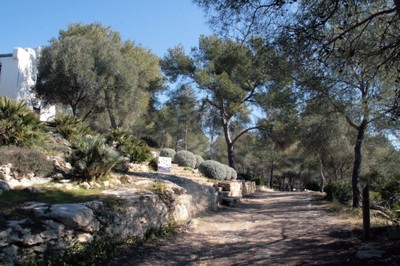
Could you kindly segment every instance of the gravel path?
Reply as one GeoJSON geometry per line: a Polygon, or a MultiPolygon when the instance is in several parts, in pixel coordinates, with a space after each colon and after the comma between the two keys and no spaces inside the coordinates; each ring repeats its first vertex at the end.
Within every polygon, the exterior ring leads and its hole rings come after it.
{"type": "Polygon", "coordinates": [[[361,241],[353,234],[352,230],[331,214],[324,212],[321,201],[312,201],[309,193],[303,192],[260,192],[250,197],[242,199],[240,204],[234,208],[225,207],[216,212],[192,221],[193,228],[187,232],[148,242],[144,245],[127,248],[108,265],[244,265],[368,265],[369,263],[361,264],[353,259],[361,241]]]}

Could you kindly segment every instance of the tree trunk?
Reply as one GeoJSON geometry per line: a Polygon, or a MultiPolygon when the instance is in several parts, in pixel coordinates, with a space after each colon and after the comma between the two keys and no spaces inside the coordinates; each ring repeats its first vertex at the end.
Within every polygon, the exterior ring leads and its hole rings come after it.
{"type": "Polygon", "coordinates": [[[361,192],[361,188],[359,183],[361,167],[362,163],[362,153],[361,151],[365,132],[367,125],[367,121],[363,120],[361,124],[358,128],[358,131],[356,143],[354,149],[354,156],[355,154],[354,160],[352,178],[353,203],[353,208],[360,208],[362,199],[361,192]]]}
{"type": "Polygon", "coordinates": [[[273,186],[273,181],[274,167],[274,163],[272,160],[271,164],[270,179],[270,187],[272,190],[273,186]]]}
{"type": "Polygon", "coordinates": [[[326,182],[325,183],[326,179],[324,173],[324,166],[322,158],[320,158],[320,192],[324,192],[324,190],[326,182]]]}
{"type": "Polygon", "coordinates": [[[110,121],[111,127],[111,128],[116,129],[118,128],[117,125],[115,117],[111,107],[107,106],[107,109],[110,121]]]}
{"type": "Polygon", "coordinates": [[[234,150],[234,144],[231,137],[229,130],[228,119],[227,121],[224,117],[223,110],[221,110],[221,116],[223,127],[224,134],[225,140],[227,146],[227,150],[228,160],[229,166],[235,169],[234,150]]]}
{"type": "Polygon", "coordinates": [[[234,156],[234,147],[233,143],[227,143],[227,147],[228,157],[229,166],[235,169],[236,169],[234,156]]]}

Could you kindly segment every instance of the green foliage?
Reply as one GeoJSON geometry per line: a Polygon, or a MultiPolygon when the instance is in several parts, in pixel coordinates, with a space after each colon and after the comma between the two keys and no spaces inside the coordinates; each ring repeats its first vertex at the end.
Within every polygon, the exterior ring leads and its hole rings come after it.
{"type": "Polygon", "coordinates": [[[85,180],[96,180],[108,174],[111,169],[115,166],[125,161],[118,153],[106,144],[105,139],[100,136],[88,136],[80,140],[75,141],[73,144],[73,152],[67,159],[73,167],[75,176],[80,179],[85,180]]]}
{"type": "Polygon", "coordinates": [[[195,155],[196,160],[196,164],[195,168],[196,170],[203,161],[204,163],[204,159],[199,155],[195,155]]]}
{"type": "Polygon", "coordinates": [[[81,138],[91,133],[91,131],[88,125],[73,115],[72,114],[68,114],[58,113],[55,118],[54,121],[50,122],[49,125],[55,127],[56,132],[60,134],[61,136],[70,141],[81,138]]]}
{"type": "Polygon", "coordinates": [[[284,57],[279,57],[274,49],[260,40],[250,42],[245,45],[231,39],[214,36],[200,36],[199,47],[193,49],[191,55],[186,55],[181,47],[168,50],[168,54],[161,60],[161,67],[171,81],[176,81],[179,77],[192,79],[201,90],[203,97],[204,109],[211,109],[216,119],[208,120],[217,123],[209,126],[224,130],[225,143],[228,143],[228,160],[231,166],[234,166],[234,147],[236,140],[242,137],[248,131],[259,129],[264,125],[259,124],[251,126],[250,111],[249,105],[256,105],[260,106],[264,104],[258,100],[271,89],[276,88],[282,89],[286,87],[290,90],[289,83],[291,75],[284,75],[283,69],[276,70],[276,62],[285,62],[284,57]]]}
{"type": "Polygon", "coordinates": [[[259,177],[254,177],[253,176],[252,181],[254,181],[257,186],[260,186],[265,185],[265,180],[263,178],[259,177]]]}
{"type": "Polygon", "coordinates": [[[148,165],[153,171],[157,171],[158,169],[158,157],[154,158],[153,158],[149,161],[148,165]]]}
{"type": "Polygon", "coordinates": [[[160,150],[160,157],[170,157],[172,161],[174,161],[174,157],[176,153],[175,150],[168,148],[164,148],[160,150]]]}
{"type": "Polygon", "coordinates": [[[75,116],[92,121],[93,125],[102,129],[123,127],[127,128],[139,119],[148,106],[151,95],[162,89],[163,80],[158,58],[148,50],[136,45],[130,41],[123,41],[119,33],[98,23],[86,24],[70,24],[67,30],[62,30],[57,38],[52,39],[49,46],[43,48],[38,68],[38,79],[34,89],[37,94],[47,102],[58,103],[69,106],[75,116]]]}
{"type": "Polygon", "coordinates": [[[157,194],[162,195],[160,194],[165,194],[165,193],[167,189],[167,187],[165,183],[158,181],[157,181],[151,186],[150,190],[157,194]]]}
{"type": "Polygon", "coordinates": [[[22,147],[10,146],[4,147],[3,145],[0,149],[0,165],[4,165],[10,163],[12,164],[12,170],[15,171],[21,175],[25,175],[31,173],[35,173],[35,175],[44,176],[48,175],[53,169],[53,163],[47,159],[45,154],[40,151],[30,148],[22,147]]]}
{"type": "Polygon", "coordinates": [[[226,172],[227,168],[222,164],[216,161],[210,160],[206,160],[200,164],[198,169],[200,173],[204,175],[208,178],[214,179],[217,180],[223,180],[227,177],[226,172]]]}
{"type": "Polygon", "coordinates": [[[195,168],[197,161],[195,155],[191,152],[182,150],[177,152],[174,157],[174,162],[178,164],[180,166],[187,166],[193,168],[195,168]]]}
{"type": "Polygon", "coordinates": [[[46,265],[50,266],[61,265],[104,265],[111,260],[109,259],[118,255],[118,247],[122,246],[126,240],[117,240],[111,237],[103,237],[103,238],[95,240],[88,244],[83,244],[77,243],[72,247],[65,250],[51,250],[46,252],[43,257],[38,257],[37,255],[25,256],[21,265],[27,266],[36,265],[46,265]]]}
{"type": "Polygon", "coordinates": [[[41,144],[48,138],[43,124],[40,120],[38,115],[33,111],[28,109],[24,103],[9,99],[4,96],[0,96],[0,145],[32,146],[41,144]]]}
{"type": "Polygon", "coordinates": [[[326,187],[325,190],[327,196],[327,200],[333,201],[336,200],[340,203],[343,204],[347,204],[352,198],[352,187],[350,182],[346,180],[331,180],[326,187]]]}
{"type": "Polygon", "coordinates": [[[397,207],[400,203],[400,176],[396,176],[398,177],[391,178],[383,187],[381,193],[382,199],[386,201],[390,207],[397,207]]]}
{"type": "Polygon", "coordinates": [[[112,129],[106,137],[107,143],[110,145],[116,145],[116,149],[124,156],[128,157],[131,162],[135,162],[140,163],[148,161],[152,158],[150,150],[145,142],[139,139],[134,138],[131,134],[122,129],[112,129]]]}

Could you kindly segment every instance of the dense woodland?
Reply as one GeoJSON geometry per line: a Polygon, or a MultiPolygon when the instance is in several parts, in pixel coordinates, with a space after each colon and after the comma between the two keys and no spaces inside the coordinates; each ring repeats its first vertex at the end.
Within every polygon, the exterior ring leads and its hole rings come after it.
{"type": "Polygon", "coordinates": [[[204,9],[215,32],[213,36],[199,36],[199,43],[187,54],[182,46],[171,47],[162,59],[130,40],[124,41],[118,32],[101,24],[72,24],[57,36],[41,52],[37,84],[33,89],[43,104],[56,104],[59,113],[68,114],[86,123],[95,133],[106,134],[112,130],[123,130],[137,140],[137,145],[146,145],[151,148],[171,148],[177,151],[188,150],[205,158],[222,162],[236,169],[240,177],[283,190],[310,189],[325,191],[334,189],[348,192],[343,201],[352,200],[353,207],[361,207],[361,188],[369,183],[377,198],[391,208],[400,209],[399,97],[400,49],[400,1],[335,0],[321,1],[236,0],[194,0],[195,4],[204,9]]]}

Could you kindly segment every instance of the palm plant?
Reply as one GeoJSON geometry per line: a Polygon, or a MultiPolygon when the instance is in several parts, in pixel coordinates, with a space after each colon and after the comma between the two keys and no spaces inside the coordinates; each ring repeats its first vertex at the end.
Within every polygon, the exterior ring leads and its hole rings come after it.
{"type": "Polygon", "coordinates": [[[84,180],[96,180],[107,175],[113,167],[125,161],[118,153],[108,145],[106,143],[105,139],[101,136],[87,136],[80,140],[76,140],[73,145],[73,151],[68,160],[74,168],[74,175],[84,180]]]}
{"type": "Polygon", "coordinates": [[[40,144],[47,139],[46,131],[44,125],[40,120],[39,115],[32,110],[28,109],[24,103],[13,100],[1,95],[0,100],[0,145],[32,146],[40,144]]]}
{"type": "Polygon", "coordinates": [[[127,157],[128,157],[131,162],[136,162],[141,163],[150,160],[152,157],[149,149],[146,143],[142,140],[134,138],[132,135],[122,129],[113,129],[106,138],[109,144],[114,144],[117,150],[122,154],[127,157]]]}
{"type": "Polygon", "coordinates": [[[71,114],[63,114],[61,113],[56,115],[56,117],[53,122],[50,123],[51,126],[55,127],[56,130],[61,136],[70,141],[80,137],[91,133],[91,131],[88,125],[71,114]]]}

